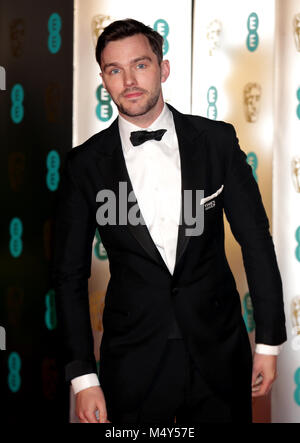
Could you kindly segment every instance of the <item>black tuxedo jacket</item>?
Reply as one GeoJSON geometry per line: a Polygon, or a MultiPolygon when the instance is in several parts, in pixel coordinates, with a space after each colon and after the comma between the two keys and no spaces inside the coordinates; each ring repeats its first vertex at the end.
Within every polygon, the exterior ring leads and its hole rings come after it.
{"type": "Polygon", "coordinates": [[[66,380],[91,372],[96,372],[89,312],[88,291],[88,279],[90,275],[92,244],[97,228],[108,255],[111,275],[107,289],[103,319],[104,331],[100,351],[100,381],[108,404],[127,411],[138,408],[154,375],[175,321],[193,359],[204,379],[214,392],[237,401],[251,395],[252,354],[242,315],[239,295],[224,252],[224,236],[223,209],[229,222],[235,238],[240,244],[254,311],[256,342],[277,346],[286,340],[285,321],[281,281],[268,222],[258,187],[244,153],[240,148],[232,125],[197,116],[183,115],[170,106],[173,115],[179,143],[181,164],[182,190],[204,190],[204,198],[221,189],[204,211],[204,232],[198,236],[186,236],[184,220],[179,227],[175,270],[171,276],[145,225],[99,225],[95,217],[100,204],[95,201],[98,190],[109,189],[115,192],[118,202],[119,182],[127,182],[128,194],[132,189],[121,146],[117,120],[107,129],[102,131],[68,153],[61,180],[56,215],[54,268],[53,274],[59,324],[61,330],[66,369],[66,380]]]}

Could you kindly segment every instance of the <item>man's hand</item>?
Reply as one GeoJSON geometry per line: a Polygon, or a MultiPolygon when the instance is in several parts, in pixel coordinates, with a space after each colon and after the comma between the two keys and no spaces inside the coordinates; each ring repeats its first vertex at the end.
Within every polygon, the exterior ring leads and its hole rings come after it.
{"type": "Polygon", "coordinates": [[[257,397],[262,396],[268,394],[270,390],[273,383],[277,376],[277,356],[271,355],[267,355],[255,353],[254,358],[253,364],[252,379],[252,397],[257,397]]]}
{"type": "Polygon", "coordinates": [[[89,388],[84,389],[76,394],[76,413],[81,423],[111,423],[107,418],[106,404],[103,392],[100,386],[94,386],[89,388]],[[97,409],[99,412],[99,419],[98,421],[95,413],[97,409]]]}

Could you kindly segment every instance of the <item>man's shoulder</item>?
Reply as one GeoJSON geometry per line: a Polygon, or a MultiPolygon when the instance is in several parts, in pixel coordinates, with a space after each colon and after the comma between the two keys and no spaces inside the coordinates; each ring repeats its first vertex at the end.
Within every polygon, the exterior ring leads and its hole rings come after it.
{"type": "Polygon", "coordinates": [[[228,122],[220,120],[214,120],[207,118],[203,116],[191,114],[183,114],[184,117],[199,131],[206,130],[208,133],[213,134],[221,134],[228,133],[228,131],[232,131],[234,129],[232,124],[228,122]]]}
{"type": "Polygon", "coordinates": [[[117,125],[116,119],[109,127],[96,133],[90,137],[82,143],[74,147],[67,152],[67,158],[70,162],[79,163],[83,162],[84,163],[93,161],[100,153],[104,153],[109,151],[110,146],[110,142],[112,134],[115,130],[117,125]]]}
{"type": "Polygon", "coordinates": [[[228,122],[220,120],[213,120],[206,117],[194,114],[184,113],[179,112],[179,111],[172,107],[170,107],[173,112],[173,114],[182,119],[187,125],[192,125],[194,129],[198,132],[206,131],[209,136],[219,137],[231,133],[235,131],[233,125],[228,122]]]}

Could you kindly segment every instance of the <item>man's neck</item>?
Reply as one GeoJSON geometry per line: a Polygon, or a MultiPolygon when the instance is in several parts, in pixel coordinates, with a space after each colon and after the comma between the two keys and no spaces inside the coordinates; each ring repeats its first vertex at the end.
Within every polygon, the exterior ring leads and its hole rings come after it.
{"type": "Polygon", "coordinates": [[[158,103],[158,106],[156,106],[146,113],[146,114],[138,116],[131,117],[126,115],[122,113],[119,113],[124,119],[137,126],[141,128],[146,128],[150,126],[157,119],[161,113],[164,107],[164,102],[163,100],[158,103]]]}

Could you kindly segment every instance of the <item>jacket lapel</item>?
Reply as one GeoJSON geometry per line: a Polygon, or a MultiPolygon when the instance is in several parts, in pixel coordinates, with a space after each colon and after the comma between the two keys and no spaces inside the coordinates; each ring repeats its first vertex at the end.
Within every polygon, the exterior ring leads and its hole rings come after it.
{"type": "Polygon", "coordinates": [[[173,114],[176,131],[178,140],[181,166],[181,223],[179,224],[175,266],[176,268],[186,249],[191,236],[186,235],[186,229],[191,228],[183,213],[184,197],[184,190],[192,191],[193,211],[195,216],[196,190],[204,190],[205,178],[205,151],[203,148],[204,143],[203,136],[204,131],[201,127],[201,121],[199,118],[199,125],[196,130],[189,117],[180,113],[170,105],[168,105],[173,114]]]}

